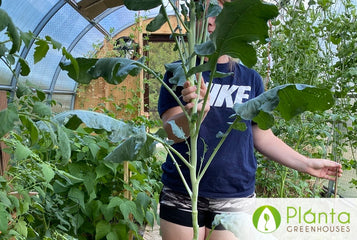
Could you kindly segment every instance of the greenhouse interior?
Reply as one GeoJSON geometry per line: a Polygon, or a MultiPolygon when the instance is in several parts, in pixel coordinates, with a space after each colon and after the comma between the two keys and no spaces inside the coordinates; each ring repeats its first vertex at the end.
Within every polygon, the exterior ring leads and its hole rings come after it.
{"type": "MultiPolygon", "coordinates": [[[[231,132],[246,131],[248,122],[264,130],[269,129],[295,151],[311,159],[327,159],[342,165],[343,175],[328,179],[296,170],[274,161],[255,150],[255,193],[257,198],[357,198],[357,4],[357,0],[268,0],[234,0],[230,1],[200,0],[0,0],[0,134],[0,239],[137,239],[154,240],[163,239],[160,232],[159,200],[162,189],[163,164],[170,158],[183,179],[181,165],[186,165],[196,180],[201,178],[209,164],[204,161],[212,152],[198,131],[206,115],[197,106],[217,106],[219,100],[212,100],[218,85],[212,80],[234,76],[236,72],[219,72],[219,60],[226,56],[235,64],[252,69],[262,77],[263,97],[242,101],[226,96],[221,104],[232,105],[227,123],[227,132],[216,132],[216,138],[223,142],[231,132]],[[188,133],[177,123],[161,119],[158,107],[160,93],[165,89],[173,95],[188,82],[202,88],[199,81],[206,72],[210,72],[205,96],[201,98],[199,90],[191,103],[195,106],[188,111],[180,94],[173,98],[186,118],[188,133]],[[182,155],[175,150],[176,140],[188,146],[188,154],[182,155]],[[210,19],[215,19],[216,30],[209,32],[210,19]],[[197,142],[206,148],[197,154],[197,142]],[[166,131],[169,123],[173,139],[166,131]]],[[[196,183],[192,178],[190,183],[183,181],[193,203],[194,195],[189,188],[196,183]]],[[[227,87],[226,92],[244,90],[222,85],[227,87]]],[[[237,142],[229,142],[232,147],[237,142]]]]}

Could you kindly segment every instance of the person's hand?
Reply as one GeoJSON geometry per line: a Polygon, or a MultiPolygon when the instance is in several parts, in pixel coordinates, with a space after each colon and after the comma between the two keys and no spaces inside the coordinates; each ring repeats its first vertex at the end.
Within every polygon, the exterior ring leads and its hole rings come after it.
{"type": "Polygon", "coordinates": [[[335,181],[337,177],[343,176],[342,175],[342,168],[341,164],[337,163],[336,162],[324,159],[309,159],[311,158],[307,159],[308,167],[306,170],[307,173],[313,176],[326,179],[335,181]]]}
{"type": "Polygon", "coordinates": [[[207,88],[202,78],[200,87],[199,96],[198,95],[196,92],[197,89],[196,86],[191,86],[189,81],[184,82],[184,87],[181,93],[184,101],[188,103],[185,106],[186,110],[190,111],[194,106],[194,102],[192,100],[197,98],[199,97],[199,102],[197,106],[197,111],[204,111],[205,116],[210,109],[209,98],[209,96],[206,104],[204,109],[202,109],[203,107],[203,100],[207,92],[207,88]]]}

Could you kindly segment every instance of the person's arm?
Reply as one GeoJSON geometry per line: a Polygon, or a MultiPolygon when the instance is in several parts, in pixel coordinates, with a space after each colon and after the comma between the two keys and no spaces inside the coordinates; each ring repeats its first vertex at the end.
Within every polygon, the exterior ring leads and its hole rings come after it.
{"type": "Polygon", "coordinates": [[[254,145],[257,150],[270,159],[275,161],[290,168],[294,169],[300,172],[307,173],[313,176],[323,178],[330,180],[335,180],[336,176],[342,176],[342,170],[341,165],[335,162],[329,160],[323,159],[317,159],[309,158],[297,152],[286,144],[282,140],[275,136],[271,130],[264,130],[260,129],[257,125],[253,125],[253,135],[254,145]]]}
{"type": "MultiPolygon", "coordinates": [[[[166,132],[167,132],[168,138],[172,140],[177,143],[185,140],[177,137],[175,135],[172,131],[171,125],[168,123],[171,121],[175,121],[176,125],[181,127],[187,138],[190,135],[189,124],[187,119],[180,106],[176,106],[178,107],[173,107],[164,112],[161,117],[163,122],[163,126],[166,132]]],[[[182,99],[186,102],[185,109],[189,111],[189,110],[193,108],[194,104],[190,101],[198,97],[195,86],[190,86],[190,84],[187,80],[184,85],[184,89],[182,91],[182,99]]],[[[201,84],[200,93],[200,99],[203,99],[207,91],[206,85],[202,79],[201,84]]],[[[205,106],[204,113],[205,111],[204,118],[210,109],[209,98],[205,106]]],[[[200,102],[197,107],[198,112],[202,110],[202,102],[200,102]]]]}

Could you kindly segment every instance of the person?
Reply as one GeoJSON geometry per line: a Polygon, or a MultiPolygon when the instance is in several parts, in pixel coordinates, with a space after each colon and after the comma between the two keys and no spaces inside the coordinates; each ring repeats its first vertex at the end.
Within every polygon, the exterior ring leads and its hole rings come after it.
{"type": "MultiPolygon", "coordinates": [[[[329,180],[334,180],[336,176],[341,176],[342,172],[341,165],[335,162],[324,159],[311,159],[298,153],[273,134],[271,130],[262,130],[253,121],[244,121],[248,128],[244,131],[233,130],[219,150],[200,183],[198,204],[199,214],[199,239],[206,239],[212,227],[212,222],[216,214],[223,212],[244,211],[245,206],[242,199],[255,197],[255,175],[257,167],[257,163],[254,153],[255,149],[270,159],[298,171],[329,180]]],[[[199,158],[203,157],[203,165],[211,154],[220,139],[215,136],[219,131],[225,132],[229,125],[230,117],[234,112],[232,108],[235,102],[244,102],[255,97],[264,92],[263,81],[256,71],[234,61],[228,55],[219,57],[217,64],[217,72],[233,72],[233,75],[220,78],[215,78],[209,92],[209,103],[202,109],[202,101],[197,106],[198,111],[204,111],[204,118],[201,124],[197,149],[199,158]]],[[[162,180],[164,186],[160,195],[160,232],[163,240],[185,240],[192,239],[193,235],[191,208],[191,200],[172,159],[168,156],[162,167],[163,171],[162,180]]],[[[188,159],[188,147],[186,141],[174,135],[169,121],[173,121],[184,130],[186,136],[189,136],[188,122],[181,108],[166,89],[161,87],[158,105],[158,110],[163,122],[163,126],[169,138],[175,142],[172,146],[179,152],[188,159]]],[[[204,72],[199,91],[187,81],[182,88],[177,87],[175,92],[185,106],[186,110],[192,109],[193,105],[190,100],[198,98],[203,99],[208,90],[205,83],[209,78],[209,72],[204,72]]],[[[211,240],[231,240],[236,239],[234,235],[220,226],[216,226],[210,237],[211,240]]],[[[185,177],[189,183],[189,170],[180,160],[176,159],[185,177]]],[[[208,32],[212,33],[215,28],[215,18],[211,17],[208,21],[208,32]]],[[[163,80],[171,86],[168,80],[173,75],[168,71],[163,80]]],[[[219,1],[222,6],[224,1],[219,1]]]]}

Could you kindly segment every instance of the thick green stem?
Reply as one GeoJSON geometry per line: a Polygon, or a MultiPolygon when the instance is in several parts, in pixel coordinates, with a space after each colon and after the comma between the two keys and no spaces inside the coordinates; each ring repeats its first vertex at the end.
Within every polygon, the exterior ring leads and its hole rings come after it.
{"type": "Polygon", "coordinates": [[[198,135],[196,134],[190,137],[191,144],[191,149],[194,151],[191,151],[190,159],[191,161],[192,169],[190,169],[190,176],[192,188],[192,194],[191,198],[192,208],[192,214],[193,234],[193,240],[197,240],[199,236],[198,213],[198,198],[199,184],[199,180],[197,177],[197,170],[196,172],[197,166],[197,143],[198,135]]]}
{"type": "MultiPolygon", "coordinates": [[[[200,122],[197,122],[198,118],[192,116],[197,116],[197,109],[198,99],[194,99],[194,106],[190,114],[191,119],[189,120],[190,138],[190,149],[191,147],[190,156],[190,164],[193,166],[190,170],[190,174],[192,193],[191,199],[192,207],[192,214],[193,236],[193,240],[199,240],[198,210],[198,202],[199,181],[197,178],[197,149],[198,131],[200,122]]],[[[190,23],[189,33],[187,37],[188,41],[188,45],[189,55],[192,59],[189,59],[189,69],[190,69],[196,66],[196,57],[194,53],[194,47],[196,43],[196,31],[197,25],[196,16],[195,1],[190,1],[190,11],[189,15],[190,23]]],[[[192,87],[199,84],[195,81],[197,76],[193,75],[188,78],[192,87]]],[[[197,92],[199,95],[200,88],[197,88],[197,92]]]]}
{"type": "MultiPolygon", "coordinates": [[[[186,75],[188,71],[186,65],[185,57],[184,53],[181,48],[184,48],[183,40],[179,41],[177,37],[175,35],[175,43],[177,44],[178,48],[177,47],[179,54],[180,58],[182,62],[182,67],[185,73],[186,75]]],[[[175,33],[174,29],[171,24],[170,20],[167,14],[166,10],[163,12],[165,13],[165,17],[166,19],[171,32],[172,32],[173,35],[175,33]]],[[[186,26],[185,25],[186,32],[187,30],[188,35],[190,35],[190,31],[188,30],[186,26]]],[[[175,6],[172,5],[175,10],[176,11],[177,11],[175,6]]],[[[180,23],[178,20],[178,24],[180,23]]]]}
{"type": "MultiPolygon", "coordinates": [[[[178,10],[176,5],[174,5],[172,1],[169,1],[169,2],[173,9],[175,13],[176,18],[178,23],[179,25],[179,23],[184,27],[185,31],[189,31],[188,27],[186,25],[180,16],[181,16],[181,15],[178,10]]],[[[181,30],[180,28],[180,33],[182,33],[181,30]]],[[[165,12],[166,14],[166,11],[165,12]]]]}
{"type": "MultiPolygon", "coordinates": [[[[191,201],[192,205],[192,216],[193,230],[194,230],[193,234],[193,238],[194,240],[198,240],[199,238],[199,234],[198,215],[198,197],[199,181],[195,180],[197,181],[192,182],[192,195],[191,201]]],[[[190,180],[192,181],[192,179],[190,180]]]]}

